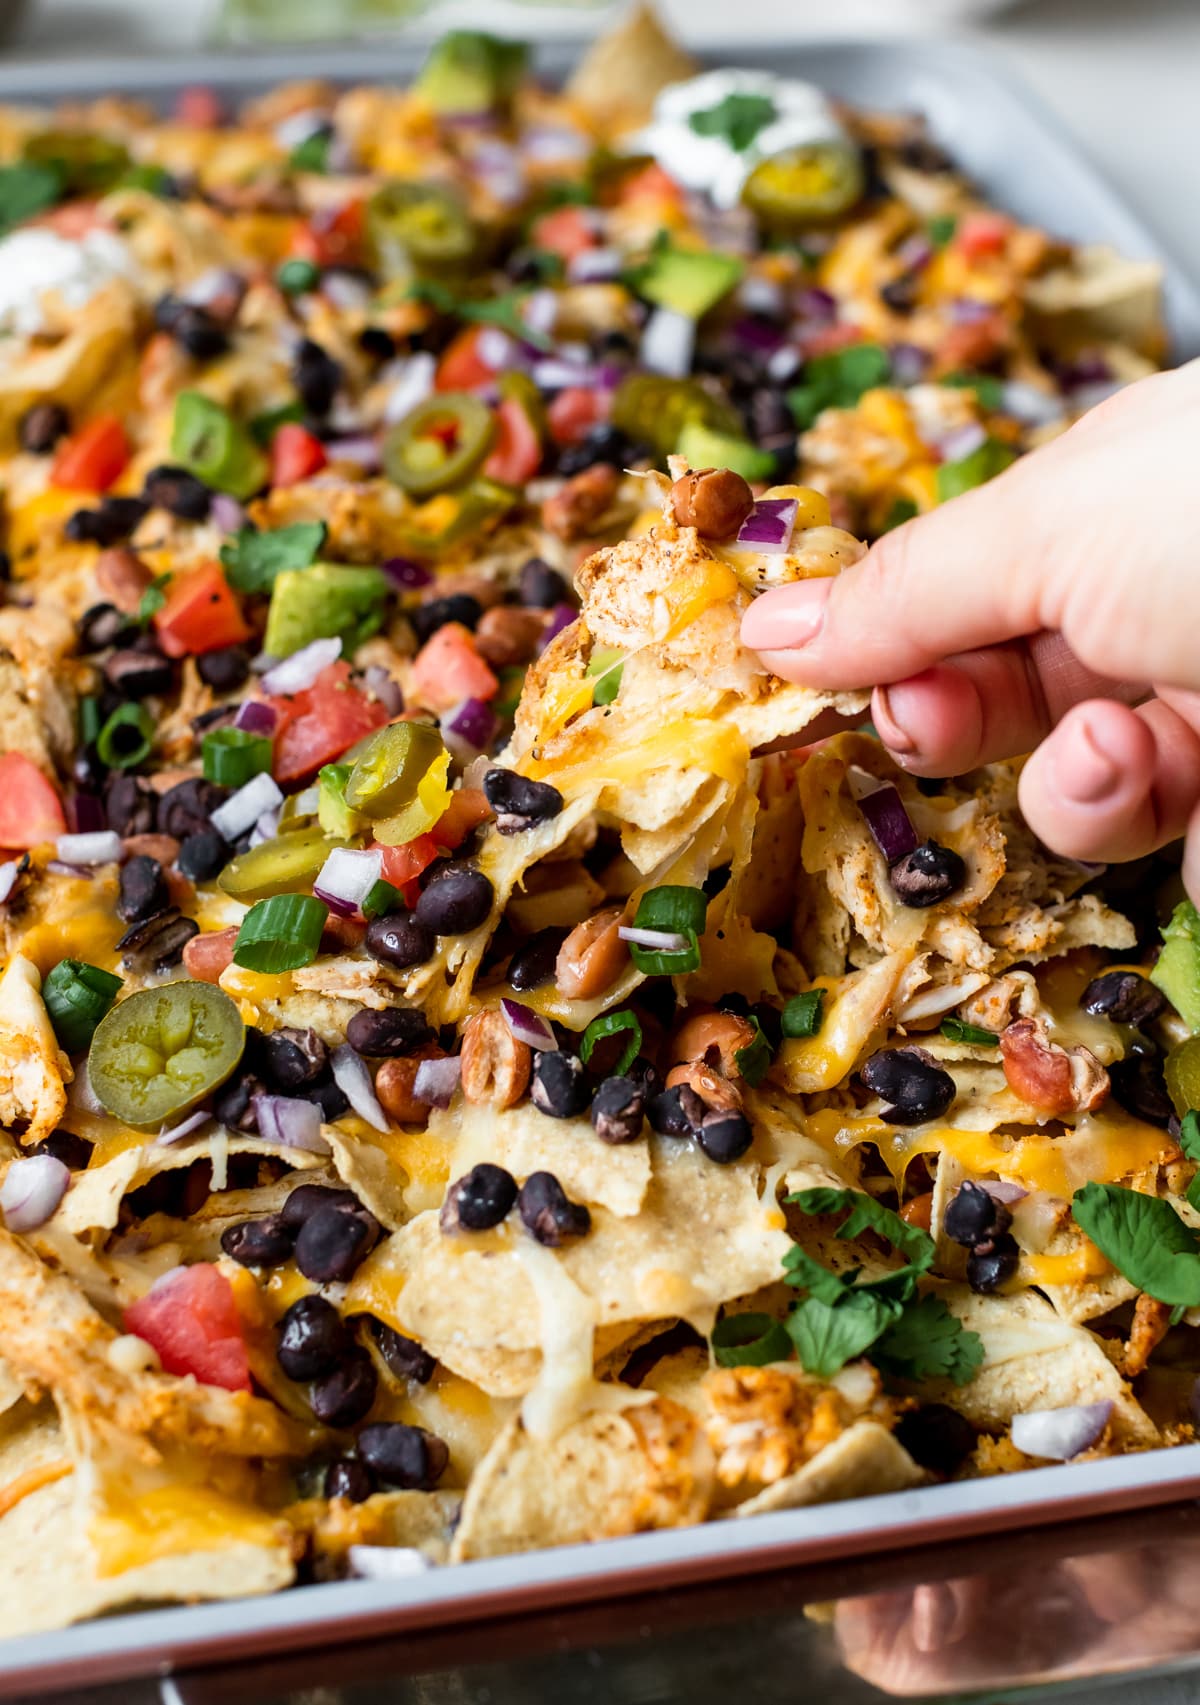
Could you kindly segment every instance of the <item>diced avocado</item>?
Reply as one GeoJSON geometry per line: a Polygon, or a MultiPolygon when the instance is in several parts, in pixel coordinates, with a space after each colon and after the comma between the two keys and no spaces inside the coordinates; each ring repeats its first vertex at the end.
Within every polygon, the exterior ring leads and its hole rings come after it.
{"type": "Polygon", "coordinates": [[[773,453],[760,449],[746,440],[710,429],[697,422],[687,422],[680,435],[677,450],[693,469],[717,467],[730,469],[749,481],[769,479],[776,471],[776,459],[773,453]]]}
{"type": "Polygon", "coordinates": [[[285,570],[275,578],[263,647],[271,657],[285,658],[318,638],[341,637],[347,652],[380,628],[389,584],[385,575],[377,568],[318,562],[305,569],[285,570]]]}
{"type": "Polygon", "coordinates": [[[1168,999],[1193,1033],[1200,1033],[1200,916],[1191,901],[1185,899],[1177,905],[1163,933],[1163,948],[1149,978],[1168,999]]]}
{"type": "Polygon", "coordinates": [[[713,250],[698,251],[664,247],[649,258],[635,273],[632,281],[636,290],[648,301],[693,319],[699,319],[731,290],[740,280],[744,271],[743,263],[735,256],[713,250]]]}
{"type": "Polygon", "coordinates": [[[343,763],[325,765],[318,774],[318,821],[320,828],[326,835],[344,839],[351,839],[362,832],[365,820],[361,814],[346,803],[345,787],[352,770],[352,765],[343,763]]]}
{"type": "Polygon", "coordinates": [[[507,106],[520,82],[529,56],[526,44],[502,39],[481,31],[457,30],[446,33],[433,47],[414,86],[436,112],[451,114],[487,114],[507,106]]]}

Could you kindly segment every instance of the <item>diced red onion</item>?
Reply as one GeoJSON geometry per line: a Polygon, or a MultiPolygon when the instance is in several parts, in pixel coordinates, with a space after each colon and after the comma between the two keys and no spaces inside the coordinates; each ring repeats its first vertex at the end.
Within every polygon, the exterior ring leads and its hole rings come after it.
{"type": "Polygon", "coordinates": [[[618,930],[619,938],[631,944],[653,951],[672,953],[685,951],[690,945],[688,938],[680,933],[621,925],[618,930]]]}
{"type": "Polygon", "coordinates": [[[326,156],[326,174],[349,175],[355,171],[358,163],[354,151],[346,137],[336,134],[330,140],[326,156]]]}
{"type": "Polygon", "coordinates": [[[383,664],[372,664],[367,667],[364,677],[364,684],[372,696],[381,703],[391,716],[397,716],[404,710],[404,698],[399,684],[383,664]]]}
{"type": "Polygon", "coordinates": [[[545,288],[531,292],[525,301],[522,320],[531,333],[544,337],[552,332],[558,316],[558,295],[553,289],[545,288]]]}
{"type": "Polygon", "coordinates": [[[486,702],[472,697],[460,702],[444,714],[440,720],[443,735],[448,744],[453,741],[468,748],[467,757],[487,749],[496,734],[498,723],[495,714],[486,702]]]}
{"type": "Polygon", "coordinates": [[[596,247],[582,250],[570,259],[566,268],[567,279],[572,283],[607,282],[619,277],[622,267],[622,257],[616,249],[605,247],[596,247]]]}
{"type": "Polygon", "coordinates": [[[375,1580],[393,1580],[417,1577],[427,1572],[432,1566],[429,1559],[418,1548],[355,1544],[348,1547],[347,1558],[351,1574],[357,1578],[375,1580]]]}
{"type": "Polygon", "coordinates": [[[352,462],[365,471],[374,471],[382,466],[382,452],[380,444],[372,437],[364,433],[352,436],[338,437],[326,441],[325,450],[330,460],[352,462]]]}
{"type": "Polygon", "coordinates": [[[203,307],[222,325],[228,325],[235,317],[246,292],[247,282],[238,272],[226,268],[209,268],[181,292],[181,299],[191,305],[203,307]]]}
{"type": "Polygon", "coordinates": [[[936,447],[946,462],[958,462],[971,455],[986,442],[987,436],[985,428],[979,422],[970,422],[954,428],[939,437],[936,447]]]}
{"type": "MultiPolygon", "coordinates": [[[[536,125],[530,127],[520,138],[519,146],[523,157],[541,162],[554,161],[568,162],[582,159],[591,152],[591,144],[579,132],[555,125],[536,125]]],[[[582,208],[581,214],[594,214],[596,210],[582,208]]]]}
{"type": "Polygon", "coordinates": [[[246,522],[247,518],[245,509],[237,500],[225,493],[214,493],[210,506],[210,517],[214,525],[221,531],[227,533],[236,533],[246,522]]]}
{"type": "Polygon", "coordinates": [[[564,602],[552,607],[547,623],[543,630],[538,643],[539,652],[544,651],[555,638],[576,620],[578,613],[572,605],[564,602]]]}
{"type": "Polygon", "coordinates": [[[890,345],[890,356],[893,376],[902,386],[918,382],[925,374],[929,367],[931,358],[928,352],[916,344],[901,342],[890,345]]]}
{"type": "Polygon", "coordinates": [[[55,1212],[70,1183],[70,1171],[62,1161],[50,1155],[42,1154],[18,1158],[11,1163],[0,1188],[0,1208],[3,1212],[5,1225],[10,1232],[24,1233],[43,1225],[55,1212]]]}
{"type": "Polygon", "coordinates": [[[898,791],[892,783],[882,783],[866,772],[852,765],[847,772],[847,781],[879,849],[890,866],[916,848],[919,841],[898,791]]]}
{"type": "Polygon", "coordinates": [[[323,670],[338,659],[342,650],[341,638],[331,637],[314,640],[282,661],[272,666],[262,677],[262,685],[268,694],[292,695],[309,689],[323,670]]]}
{"type": "Polygon", "coordinates": [[[367,895],[382,876],[382,852],[378,849],[357,850],[346,848],[334,848],[329,853],[314,883],[313,894],[347,916],[360,908],[367,895]]]}
{"type": "Polygon", "coordinates": [[[798,501],[793,499],[761,499],[755,503],[749,515],[739,530],[736,541],[738,545],[752,547],[765,554],[784,554],[790,547],[798,510],[798,501]]]}
{"type": "Polygon", "coordinates": [[[1022,381],[1009,381],[1001,386],[1001,407],[1004,413],[1025,424],[1036,426],[1049,424],[1062,418],[1064,410],[1061,398],[1047,393],[1038,387],[1022,381]]]}
{"type": "Polygon", "coordinates": [[[642,334],[640,349],[641,364],[649,371],[673,378],[686,378],[691,371],[696,333],[695,320],[671,309],[659,307],[650,315],[642,334]]]}
{"type": "Polygon", "coordinates": [[[1071,393],[1071,401],[1074,409],[1085,412],[1097,406],[1123,388],[1125,381],[1113,380],[1095,385],[1078,387],[1071,393]]]}
{"type": "Polygon", "coordinates": [[[321,1133],[321,1114],[317,1104],[303,1099],[260,1093],[252,1097],[259,1135],[266,1142],[318,1155],[328,1155],[331,1151],[328,1143],[321,1133]]]}
{"type": "Polygon", "coordinates": [[[965,297],[952,300],[948,306],[949,318],[959,324],[976,324],[990,318],[995,311],[991,304],[974,298],[965,297]]]}
{"type": "Polygon", "coordinates": [[[260,772],[229,797],[224,803],[211,813],[210,820],[213,827],[229,842],[235,842],[256,824],[262,814],[282,804],[283,793],[268,772],[260,772]]]}
{"type": "Polygon", "coordinates": [[[372,294],[370,287],[360,278],[349,272],[339,269],[331,269],[322,274],[320,285],[322,295],[337,309],[351,313],[364,310],[370,302],[372,294]]]}
{"type": "Polygon", "coordinates": [[[102,800],[95,794],[85,791],[77,791],[70,802],[71,818],[75,832],[81,834],[99,831],[107,828],[107,814],[102,800]]]}
{"type": "Polygon", "coordinates": [[[779,315],[785,310],[787,298],[785,290],[779,283],[760,274],[749,274],[738,287],[737,298],[741,306],[749,312],[765,315],[779,315]]]}
{"type": "Polygon", "coordinates": [[[1003,1180],[980,1180],[978,1186],[994,1199],[1006,1205],[1011,1205],[1026,1198],[1029,1194],[1028,1190],[1013,1181],[1003,1180]]]}
{"type": "Polygon", "coordinates": [[[526,1005],[509,998],[501,1000],[501,1010],[514,1038],[537,1051],[558,1051],[558,1043],[551,1025],[543,1018],[526,1005]]]}
{"type": "Polygon", "coordinates": [[[253,734],[266,736],[273,735],[278,719],[278,713],[274,707],[260,700],[247,700],[240,705],[234,720],[234,727],[253,734]]]}
{"type": "Polygon", "coordinates": [[[932,259],[934,254],[933,246],[927,237],[921,234],[912,234],[895,250],[895,257],[907,271],[916,271],[924,269],[932,259]]]}
{"type": "Polygon", "coordinates": [[[512,365],[518,353],[517,346],[509,335],[499,327],[485,324],[479,331],[475,341],[475,351],[482,363],[496,372],[504,371],[512,365]]]}
{"type": "Polygon", "coordinates": [[[785,383],[795,374],[802,364],[802,357],[800,352],[789,344],[778,349],[767,359],[766,370],[768,377],[777,384],[785,383]]]}
{"type": "Polygon", "coordinates": [[[1069,1461],[1096,1443],[1102,1435],[1111,1415],[1113,1404],[1110,1399],[1095,1403],[1028,1412],[1014,1416],[1011,1425],[1012,1440],[1017,1449],[1028,1455],[1058,1461],[1069,1461]]]}
{"type": "Polygon", "coordinates": [[[51,873],[79,879],[94,880],[94,871],[90,868],[65,862],[57,858],[47,861],[46,870],[51,873]]]}
{"type": "Polygon", "coordinates": [[[13,859],[0,864],[0,904],[7,902],[12,896],[17,884],[21,871],[21,859],[13,859]]]}
{"type": "Polygon", "coordinates": [[[809,323],[818,322],[831,322],[837,319],[838,311],[837,299],[828,291],[816,286],[809,286],[798,291],[794,299],[794,308],[797,315],[809,323]]]}
{"type": "Polygon", "coordinates": [[[412,559],[397,556],[386,559],[381,566],[384,573],[400,588],[406,590],[417,590],[428,586],[434,581],[434,574],[427,566],[412,559]]]}
{"type": "Polygon", "coordinates": [[[540,390],[560,390],[590,382],[594,375],[593,370],[565,359],[552,358],[537,361],[532,368],[531,377],[540,390]]]}
{"type": "Polygon", "coordinates": [[[762,318],[751,315],[744,315],[731,326],[730,334],[734,342],[742,349],[757,354],[766,355],[778,349],[783,342],[783,334],[779,327],[762,318]]]}
{"type": "MultiPolygon", "coordinates": [[[[396,375],[384,407],[384,419],[387,424],[394,424],[406,416],[432,393],[436,364],[434,356],[429,351],[418,351],[396,368],[396,375]]],[[[392,366],[388,365],[388,377],[392,375],[392,366]]]]}
{"type": "Polygon", "coordinates": [[[258,845],[265,841],[277,838],[280,826],[280,809],[273,809],[265,812],[258,818],[251,834],[250,846],[258,845]]]}
{"type": "Polygon", "coordinates": [[[198,1110],[189,1115],[178,1124],[161,1129],[155,1140],[157,1145],[167,1146],[184,1139],[205,1124],[211,1121],[214,1116],[207,1110],[198,1110]]]}
{"type": "Polygon", "coordinates": [[[370,1072],[365,1061],[347,1044],[342,1044],[332,1053],[331,1062],[334,1080],[350,1102],[352,1109],[372,1127],[382,1132],[390,1130],[390,1123],[376,1096],[370,1072]]]}
{"type": "Polygon", "coordinates": [[[477,180],[491,197],[503,205],[514,205],[524,199],[525,179],[516,151],[505,143],[489,139],[480,142],[471,154],[471,169],[477,180]]]}
{"type": "Polygon", "coordinates": [[[415,1076],[413,1090],[414,1097],[425,1104],[442,1108],[449,1107],[461,1075],[461,1055],[452,1055],[440,1059],[424,1060],[419,1062],[415,1076]]]}
{"type": "Polygon", "coordinates": [[[56,852],[59,860],[67,864],[83,866],[94,866],[117,861],[121,858],[123,850],[120,836],[111,830],[99,830],[94,832],[60,835],[56,841],[56,852]]]}

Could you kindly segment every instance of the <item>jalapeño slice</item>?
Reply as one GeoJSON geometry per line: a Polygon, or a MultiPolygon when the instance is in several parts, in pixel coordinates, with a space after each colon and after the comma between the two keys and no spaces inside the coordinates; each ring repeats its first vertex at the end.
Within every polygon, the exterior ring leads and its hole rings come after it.
{"type": "Polygon", "coordinates": [[[319,826],[302,829],[267,840],[238,855],[225,866],[218,879],[218,885],[227,893],[248,902],[290,892],[312,883],[333,848],[350,844],[345,839],[329,838],[319,826]]]}
{"type": "Polygon", "coordinates": [[[459,197],[446,186],[399,180],[382,184],[370,198],[367,208],[367,231],[385,279],[402,276],[411,269],[432,270],[460,265],[472,259],[477,247],[477,234],[459,197]]]}
{"type": "Polygon", "coordinates": [[[491,446],[496,425],[492,413],[480,399],[467,392],[443,392],[420,404],[388,431],[383,441],[384,470],[392,481],[414,496],[427,496],[446,489],[466,479],[483,460],[491,446]]]}
{"type": "Polygon", "coordinates": [[[419,784],[444,749],[439,731],[427,723],[401,722],[385,726],[369,738],[353,766],[345,783],[345,800],[347,805],[372,817],[387,817],[398,811],[414,797],[419,784]]]}
{"type": "Polygon", "coordinates": [[[756,166],[745,186],[742,198],[767,225],[784,229],[829,223],[844,214],[862,198],[866,184],[860,152],[852,143],[832,140],[786,150],[756,166]]]}
{"type": "Polygon", "coordinates": [[[228,1079],[239,1062],[245,1043],[245,1028],[236,1003],[217,986],[197,981],[181,981],[136,992],[111,1009],[95,1031],[88,1059],[88,1076],[92,1090],[109,1113],[134,1129],[151,1130],[179,1119],[228,1079]]]}

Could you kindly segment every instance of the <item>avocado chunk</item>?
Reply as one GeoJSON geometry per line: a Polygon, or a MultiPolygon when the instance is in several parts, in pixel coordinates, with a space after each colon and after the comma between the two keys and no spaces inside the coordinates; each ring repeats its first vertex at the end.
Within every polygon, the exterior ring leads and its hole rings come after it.
{"type": "Polygon", "coordinates": [[[650,302],[693,319],[701,318],[740,281],[744,271],[743,263],[735,256],[715,251],[694,251],[666,246],[653,253],[647,261],[634,272],[631,281],[638,293],[650,302]]]}
{"type": "Polygon", "coordinates": [[[327,836],[348,840],[363,832],[365,821],[364,815],[346,803],[345,790],[353,766],[345,763],[336,763],[323,766],[318,775],[318,804],[317,815],[320,828],[327,836]]]}
{"type": "Polygon", "coordinates": [[[747,440],[711,429],[696,421],[685,423],[678,439],[677,453],[686,458],[691,468],[729,468],[751,482],[770,478],[776,471],[776,457],[772,452],[760,449],[747,440]]]}
{"type": "Polygon", "coordinates": [[[271,596],[264,645],[267,655],[282,659],[319,638],[340,637],[347,652],[380,628],[388,589],[387,577],[378,568],[319,562],[305,569],[285,570],[277,575],[271,596]]]}
{"type": "Polygon", "coordinates": [[[529,56],[526,44],[502,39],[481,31],[457,30],[446,33],[432,48],[414,86],[436,112],[446,114],[486,114],[502,110],[509,104],[520,82],[529,56]]]}
{"type": "Polygon", "coordinates": [[[1191,901],[1185,899],[1178,904],[1163,932],[1163,947],[1149,979],[1168,999],[1193,1033],[1200,1033],[1200,915],[1191,901]]]}

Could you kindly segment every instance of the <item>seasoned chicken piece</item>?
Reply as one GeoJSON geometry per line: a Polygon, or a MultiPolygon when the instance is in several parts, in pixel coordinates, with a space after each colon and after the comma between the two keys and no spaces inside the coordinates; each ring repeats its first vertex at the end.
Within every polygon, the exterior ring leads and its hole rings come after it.
{"type": "Polygon", "coordinates": [[[66,1104],[65,1082],[73,1076],[67,1057],[60,1052],[41,994],[41,978],[33,962],[17,953],[0,978],[0,1122],[5,1128],[22,1127],[22,1141],[29,1147],[43,1140],[58,1124],[66,1104]]]}
{"type": "Polygon", "coordinates": [[[752,1492],[794,1473],[843,1433],[852,1422],[868,1412],[887,1420],[891,1410],[881,1395],[881,1383],[875,1370],[862,1363],[844,1374],[839,1385],[823,1385],[806,1377],[798,1366],[783,1366],[716,1368],[703,1377],[702,1390],[707,1412],[705,1423],[707,1437],[716,1455],[716,1475],[722,1486],[752,1492]]]}

